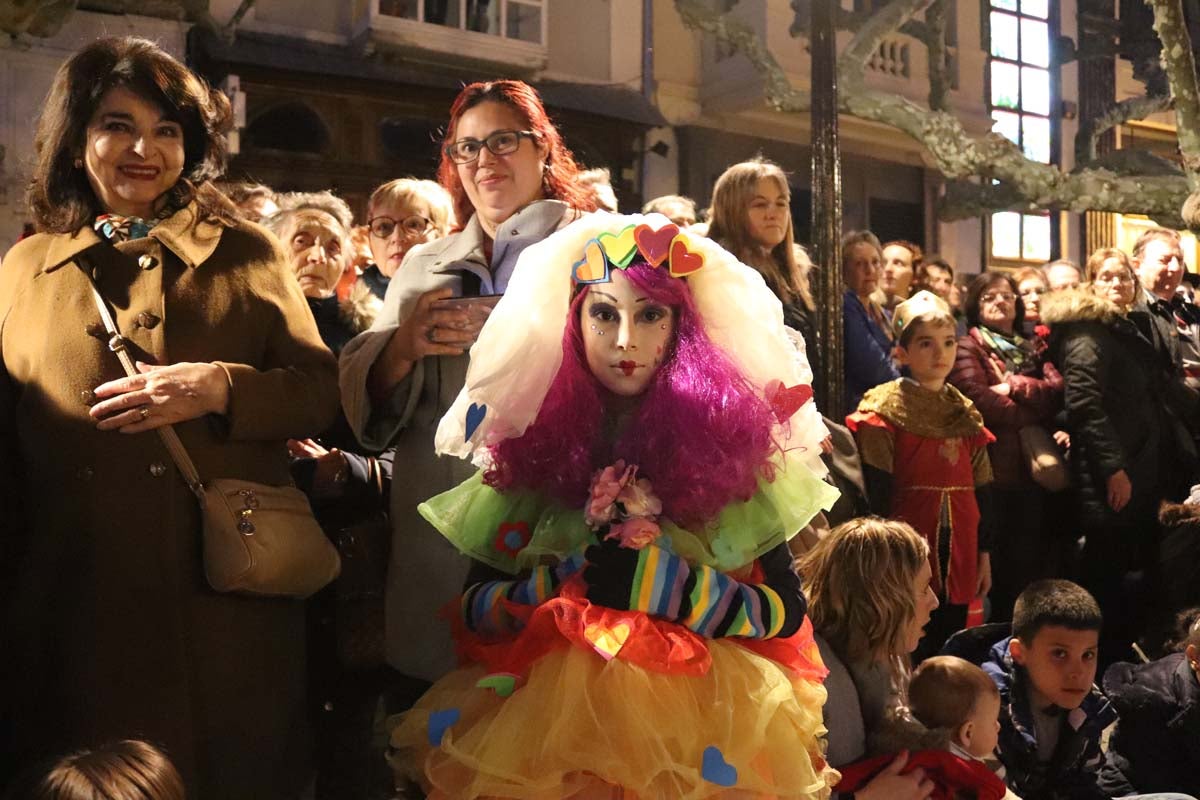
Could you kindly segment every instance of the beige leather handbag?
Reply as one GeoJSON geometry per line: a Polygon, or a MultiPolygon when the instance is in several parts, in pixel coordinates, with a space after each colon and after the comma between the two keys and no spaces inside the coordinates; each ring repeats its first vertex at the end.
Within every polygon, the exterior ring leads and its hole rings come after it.
{"type": "MultiPolygon", "coordinates": [[[[195,466],[172,426],[166,425],[155,429],[187,484],[200,503],[203,526],[203,558],[206,577],[212,588],[219,592],[238,592],[252,595],[307,598],[334,580],[341,570],[338,552],[319,526],[306,496],[294,486],[272,486],[239,479],[213,479],[202,481],[195,466]]],[[[106,303],[84,265],[79,264],[90,283],[96,305],[110,338],[108,344],[130,377],[139,375],[127,351],[127,341],[120,333],[106,303]]]]}

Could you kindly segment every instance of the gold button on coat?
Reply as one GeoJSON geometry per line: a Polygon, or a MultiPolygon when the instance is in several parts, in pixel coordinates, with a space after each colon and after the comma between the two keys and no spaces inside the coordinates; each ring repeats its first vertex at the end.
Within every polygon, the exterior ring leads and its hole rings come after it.
{"type": "Polygon", "coordinates": [[[138,258],[138,266],[144,270],[150,270],[155,266],[157,262],[155,258],[145,253],[138,258]]]}
{"type": "Polygon", "coordinates": [[[157,326],[161,319],[155,315],[148,312],[141,312],[136,319],[137,324],[142,327],[147,329],[151,329],[157,326]]]}

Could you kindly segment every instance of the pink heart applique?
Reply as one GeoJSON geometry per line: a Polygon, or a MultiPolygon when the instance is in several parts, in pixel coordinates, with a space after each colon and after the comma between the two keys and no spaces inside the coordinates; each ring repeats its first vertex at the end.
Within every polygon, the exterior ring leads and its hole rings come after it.
{"type": "Polygon", "coordinates": [[[768,382],[765,388],[765,396],[779,422],[784,423],[809,400],[813,397],[813,390],[811,386],[803,384],[786,388],[780,380],[776,379],[768,382]]]}
{"type": "Polygon", "coordinates": [[[645,224],[639,224],[634,231],[634,238],[642,255],[651,266],[658,267],[670,255],[671,242],[680,232],[678,226],[671,224],[666,225],[656,231],[645,224]]]}

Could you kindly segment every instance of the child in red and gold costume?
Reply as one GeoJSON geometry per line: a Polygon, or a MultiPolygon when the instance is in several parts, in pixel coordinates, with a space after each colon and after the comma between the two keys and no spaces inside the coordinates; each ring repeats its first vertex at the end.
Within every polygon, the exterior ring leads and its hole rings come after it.
{"type": "Polygon", "coordinates": [[[990,546],[987,485],[993,480],[986,445],[994,440],[973,403],[945,380],[954,366],[957,342],[954,318],[944,301],[925,290],[896,307],[893,318],[897,336],[896,357],[911,375],[870,389],[847,421],[858,441],[872,512],[907,522],[928,540],[934,587],[942,604],[932,618],[915,660],[938,651],[950,634],[966,626],[968,608],[985,597],[991,586],[990,546]]]}

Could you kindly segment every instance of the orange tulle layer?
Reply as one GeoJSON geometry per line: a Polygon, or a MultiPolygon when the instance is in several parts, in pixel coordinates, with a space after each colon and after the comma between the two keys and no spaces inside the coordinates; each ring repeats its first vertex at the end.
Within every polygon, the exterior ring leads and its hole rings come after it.
{"type": "MultiPolygon", "coordinates": [[[[577,579],[565,582],[557,596],[536,607],[509,603],[506,610],[523,626],[517,635],[502,639],[483,637],[461,625],[456,625],[455,636],[461,663],[483,665],[489,672],[525,675],[533,663],[565,640],[581,648],[616,657],[650,671],[669,674],[704,675],[710,668],[709,640],[682,626],[635,611],[620,611],[592,604],[586,599],[584,583],[577,579]]],[[[828,674],[819,657],[810,620],[806,617],[800,630],[791,637],[762,640],[735,638],[727,640],[773,661],[798,678],[820,682],[828,674]]]]}

